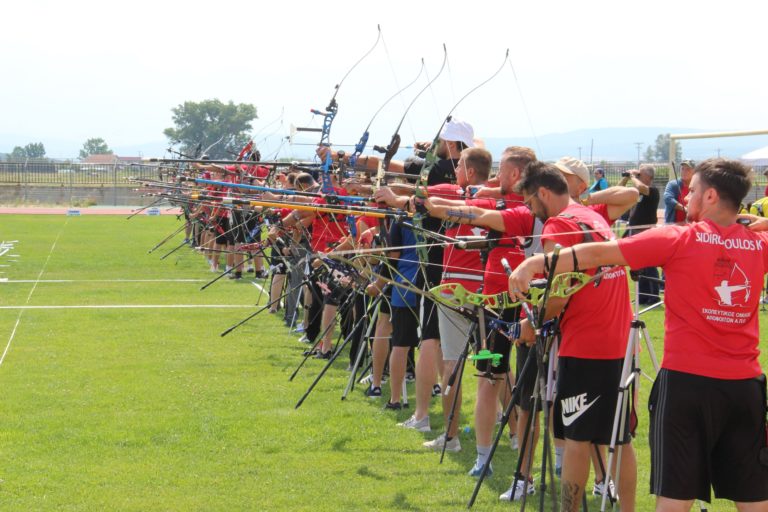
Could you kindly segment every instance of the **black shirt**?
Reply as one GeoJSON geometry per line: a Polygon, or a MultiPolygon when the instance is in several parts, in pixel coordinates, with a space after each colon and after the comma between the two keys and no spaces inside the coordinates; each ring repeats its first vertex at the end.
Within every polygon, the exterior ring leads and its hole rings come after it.
{"type": "MultiPolygon", "coordinates": [[[[660,199],[660,194],[657,188],[651,184],[648,195],[641,194],[639,201],[632,211],[629,220],[629,226],[654,225],[658,222],[657,213],[658,206],[660,199]]],[[[643,230],[633,230],[633,233],[638,232],[643,230]]]]}

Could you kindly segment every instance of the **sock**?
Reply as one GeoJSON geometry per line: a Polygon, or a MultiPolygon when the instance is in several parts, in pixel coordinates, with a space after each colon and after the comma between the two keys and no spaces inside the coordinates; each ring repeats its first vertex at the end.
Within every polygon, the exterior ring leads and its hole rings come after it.
{"type": "Polygon", "coordinates": [[[490,446],[484,446],[476,445],[477,457],[477,466],[483,466],[486,462],[490,454],[491,448],[490,446]]]}
{"type": "Polygon", "coordinates": [[[555,447],[555,454],[556,456],[555,467],[562,467],[563,459],[564,448],[562,447],[555,447]]]}

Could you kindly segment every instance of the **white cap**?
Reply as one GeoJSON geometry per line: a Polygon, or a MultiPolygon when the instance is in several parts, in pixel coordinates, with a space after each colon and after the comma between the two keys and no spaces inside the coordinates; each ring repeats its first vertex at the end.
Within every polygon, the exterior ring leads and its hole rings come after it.
{"type": "Polygon", "coordinates": [[[474,147],[474,132],[472,126],[465,122],[459,120],[454,117],[450,121],[446,122],[440,134],[440,138],[447,141],[459,141],[463,143],[468,147],[474,147]]]}

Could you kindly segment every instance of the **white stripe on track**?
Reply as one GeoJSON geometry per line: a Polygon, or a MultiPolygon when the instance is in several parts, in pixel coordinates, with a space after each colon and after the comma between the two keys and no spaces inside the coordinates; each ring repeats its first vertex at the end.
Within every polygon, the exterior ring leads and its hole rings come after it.
{"type": "Polygon", "coordinates": [[[47,305],[31,306],[27,305],[15,306],[0,306],[0,310],[18,309],[23,310],[68,309],[140,309],[187,308],[253,308],[258,307],[252,304],[174,304],[165,305],[161,304],[155,305],[124,305],[119,304],[115,305],[47,305]]]}
{"type": "MultiPolygon", "coordinates": [[[[29,304],[32,296],[46,268],[52,254],[62,233],[68,222],[69,218],[67,218],[58,233],[51,247],[44,263],[29,293],[25,304],[29,304]]],[[[0,365],[2,365],[9,350],[14,337],[25,309],[20,309],[16,322],[3,352],[0,358],[0,365]]]]}
{"type": "Polygon", "coordinates": [[[128,283],[137,282],[137,283],[148,282],[167,283],[178,282],[182,283],[187,282],[205,282],[208,280],[202,279],[102,279],[85,279],[81,280],[71,279],[60,279],[58,280],[8,280],[2,281],[8,283],[71,283],[86,283],[90,282],[107,283],[128,283]]]}

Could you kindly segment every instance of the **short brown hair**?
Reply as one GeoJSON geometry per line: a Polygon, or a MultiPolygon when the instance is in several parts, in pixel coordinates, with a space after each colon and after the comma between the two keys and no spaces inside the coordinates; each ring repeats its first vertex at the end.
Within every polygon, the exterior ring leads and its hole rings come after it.
{"type": "Polygon", "coordinates": [[[508,146],[502,153],[502,162],[508,162],[518,167],[522,170],[528,164],[537,160],[536,154],[531,148],[519,146],[508,146]]]}
{"type": "Polygon", "coordinates": [[[492,156],[490,152],[484,149],[476,147],[464,149],[461,153],[461,155],[464,159],[466,168],[473,168],[483,181],[488,179],[492,165],[492,156]]]}
{"type": "Polygon", "coordinates": [[[694,174],[698,175],[701,182],[707,188],[714,188],[717,192],[720,199],[728,207],[733,210],[738,211],[751,186],[752,168],[738,161],[721,158],[710,158],[699,163],[694,170],[694,174]]]}

